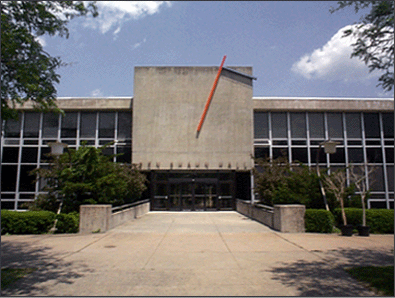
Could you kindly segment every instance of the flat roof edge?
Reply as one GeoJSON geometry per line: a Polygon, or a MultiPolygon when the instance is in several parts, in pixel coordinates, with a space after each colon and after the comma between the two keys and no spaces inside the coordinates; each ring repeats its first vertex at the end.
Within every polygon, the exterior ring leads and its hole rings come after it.
{"type": "Polygon", "coordinates": [[[252,100],[357,100],[355,101],[362,100],[381,101],[385,100],[386,101],[394,101],[394,98],[372,98],[352,97],[285,97],[287,96],[282,97],[272,96],[274,97],[269,97],[253,96],[252,100]]]}

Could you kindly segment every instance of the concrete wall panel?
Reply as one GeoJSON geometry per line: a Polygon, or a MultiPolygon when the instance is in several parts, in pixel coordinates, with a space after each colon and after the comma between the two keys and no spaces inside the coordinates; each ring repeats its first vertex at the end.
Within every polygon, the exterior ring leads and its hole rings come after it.
{"type": "MultiPolygon", "coordinates": [[[[196,131],[202,113],[219,67],[135,67],[135,93],[133,101],[133,150],[132,157],[133,163],[141,163],[144,170],[153,169],[231,169],[249,170],[252,166],[252,161],[250,157],[252,153],[252,86],[245,83],[245,79],[238,80],[231,76],[221,76],[200,133],[197,138],[196,131]]],[[[251,67],[234,67],[239,72],[251,74],[251,67]]]]}

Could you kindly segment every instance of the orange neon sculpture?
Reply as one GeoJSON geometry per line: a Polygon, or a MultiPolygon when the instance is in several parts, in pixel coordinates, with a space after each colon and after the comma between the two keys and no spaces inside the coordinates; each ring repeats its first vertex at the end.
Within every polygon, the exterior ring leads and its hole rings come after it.
{"type": "Polygon", "coordinates": [[[224,63],[226,58],[226,54],[223,58],[217,74],[213,85],[211,90],[207,101],[205,106],[197,128],[197,137],[199,134],[204,121],[206,115],[212,98],[218,82],[222,69],[224,63]]]}

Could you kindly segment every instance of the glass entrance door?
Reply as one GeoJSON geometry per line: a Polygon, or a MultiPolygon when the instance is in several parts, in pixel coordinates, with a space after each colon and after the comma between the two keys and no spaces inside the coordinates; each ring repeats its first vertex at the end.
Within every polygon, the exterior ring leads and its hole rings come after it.
{"type": "Polygon", "coordinates": [[[169,186],[169,210],[182,210],[186,211],[205,210],[217,210],[218,206],[218,202],[217,187],[218,182],[217,179],[194,179],[171,179],[169,186]]]}
{"type": "Polygon", "coordinates": [[[187,172],[174,172],[170,173],[162,172],[153,173],[151,199],[152,197],[152,210],[192,211],[234,210],[235,206],[235,175],[230,172],[208,172],[198,173],[189,171],[187,172]]]}
{"type": "Polygon", "coordinates": [[[195,197],[194,195],[195,209],[198,210],[216,210],[218,206],[217,185],[217,183],[210,183],[198,182],[196,183],[195,184],[195,197]]]}
{"type": "Polygon", "coordinates": [[[193,185],[187,182],[183,182],[179,183],[172,183],[170,184],[169,195],[169,208],[172,210],[181,210],[190,211],[194,209],[193,202],[193,185]]]}

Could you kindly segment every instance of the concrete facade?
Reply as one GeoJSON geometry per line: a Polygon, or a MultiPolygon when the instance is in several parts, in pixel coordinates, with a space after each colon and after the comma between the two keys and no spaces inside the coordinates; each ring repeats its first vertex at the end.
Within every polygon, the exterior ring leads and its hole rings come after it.
{"type": "MultiPolygon", "coordinates": [[[[251,158],[253,137],[252,124],[252,81],[244,76],[228,72],[228,75],[221,75],[200,133],[196,134],[198,124],[219,67],[135,67],[133,111],[133,137],[132,162],[141,164],[143,170],[180,169],[178,170],[219,169],[248,170],[252,168],[253,162],[251,158]]],[[[250,75],[252,71],[252,67],[234,67],[236,71],[250,75]]]]}

